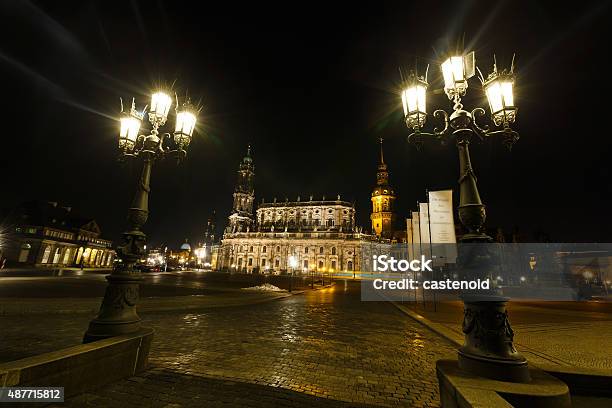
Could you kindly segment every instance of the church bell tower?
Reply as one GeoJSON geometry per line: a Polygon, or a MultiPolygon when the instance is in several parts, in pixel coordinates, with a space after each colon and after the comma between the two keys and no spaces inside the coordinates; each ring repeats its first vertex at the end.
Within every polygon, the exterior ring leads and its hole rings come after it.
{"type": "Polygon", "coordinates": [[[246,156],[241,161],[237,175],[237,181],[233,195],[233,202],[232,211],[229,217],[229,223],[226,232],[230,233],[243,232],[252,229],[254,220],[253,218],[254,190],[254,167],[251,155],[251,148],[249,144],[246,156]]]}
{"type": "Polygon", "coordinates": [[[389,173],[386,165],[384,161],[383,148],[383,140],[381,137],[380,142],[380,162],[378,166],[377,177],[377,182],[371,196],[372,208],[371,216],[372,230],[378,237],[385,238],[392,238],[393,232],[393,226],[395,222],[395,215],[393,211],[394,207],[394,202],[396,198],[395,194],[389,183],[389,173]]]}

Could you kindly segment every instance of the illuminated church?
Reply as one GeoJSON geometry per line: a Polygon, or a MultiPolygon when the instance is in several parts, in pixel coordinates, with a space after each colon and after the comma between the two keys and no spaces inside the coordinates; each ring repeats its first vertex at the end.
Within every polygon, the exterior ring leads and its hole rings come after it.
{"type": "Polygon", "coordinates": [[[387,252],[391,244],[394,216],[393,209],[394,193],[389,184],[389,176],[383,155],[381,139],[380,163],[378,167],[377,182],[372,194],[372,232],[367,232],[355,224],[355,205],[341,199],[340,194],[334,199],[314,199],[312,195],[306,200],[298,196],[295,201],[286,201],[261,202],[253,213],[255,198],[254,183],[255,169],[250,147],[239,165],[231,212],[216,257],[213,261],[213,269],[234,272],[281,274],[286,272],[305,273],[313,271],[334,273],[345,272],[350,273],[371,270],[372,254],[387,252]]]}

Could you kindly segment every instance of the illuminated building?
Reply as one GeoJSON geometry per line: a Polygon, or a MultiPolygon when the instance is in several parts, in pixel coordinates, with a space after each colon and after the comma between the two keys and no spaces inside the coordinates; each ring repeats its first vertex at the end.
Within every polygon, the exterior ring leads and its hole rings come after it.
{"type": "Polygon", "coordinates": [[[254,217],[252,212],[254,197],[253,181],[254,177],[254,166],[249,150],[239,167],[237,185],[235,189],[233,206],[223,238],[212,266],[215,270],[236,271],[251,273],[278,273],[290,271],[289,257],[293,256],[299,266],[292,272],[353,272],[362,270],[361,260],[363,255],[375,251],[381,251],[391,243],[375,236],[363,233],[361,229],[355,225],[355,209],[353,203],[341,200],[339,194],[335,200],[314,200],[312,196],[307,200],[288,201],[278,202],[275,198],[272,203],[261,202],[254,217]]]}
{"type": "Polygon", "coordinates": [[[75,214],[71,207],[61,206],[56,202],[46,202],[32,201],[20,205],[12,213],[9,218],[10,224],[14,226],[13,232],[7,235],[4,254],[11,265],[32,265],[50,267],[62,267],[75,266],[108,268],[112,266],[115,255],[112,245],[112,241],[101,238],[100,228],[94,219],[81,217],[75,214]]]}

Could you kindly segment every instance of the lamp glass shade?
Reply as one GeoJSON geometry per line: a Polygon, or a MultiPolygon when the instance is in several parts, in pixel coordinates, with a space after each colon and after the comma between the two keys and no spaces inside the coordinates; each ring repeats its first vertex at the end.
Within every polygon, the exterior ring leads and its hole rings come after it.
{"type": "Polygon", "coordinates": [[[402,93],[402,101],[405,117],[414,112],[426,113],[426,87],[421,84],[417,83],[412,85],[405,89],[402,93]]]}
{"type": "Polygon", "coordinates": [[[420,78],[415,75],[411,75],[401,93],[402,104],[404,112],[404,116],[406,124],[410,129],[417,129],[423,126],[426,120],[426,93],[428,85],[425,79],[421,77],[420,78]]]}
{"type": "Polygon", "coordinates": [[[490,75],[490,79],[484,83],[484,89],[490,106],[491,114],[495,123],[497,124],[504,123],[510,123],[514,122],[516,114],[516,108],[514,102],[513,88],[514,80],[511,74],[501,73],[499,75],[496,71],[494,74],[490,75]]]}
{"type": "Polygon", "coordinates": [[[486,95],[490,105],[491,113],[493,114],[502,110],[503,109],[502,92],[500,83],[497,81],[488,86],[486,90],[486,95]]]}
{"type": "Polygon", "coordinates": [[[158,120],[165,121],[168,115],[170,108],[172,104],[172,98],[164,92],[157,92],[152,95],[151,101],[150,114],[154,115],[158,120]]]}
{"type": "Polygon", "coordinates": [[[509,107],[514,107],[513,88],[513,83],[510,81],[504,81],[502,82],[501,83],[501,89],[502,95],[504,102],[504,106],[509,107]]]}
{"type": "Polygon", "coordinates": [[[191,137],[196,123],[196,117],[194,113],[188,110],[185,110],[177,112],[175,132],[183,134],[191,137]]]}
{"type": "Polygon", "coordinates": [[[121,125],[120,130],[120,139],[124,139],[130,141],[132,145],[137,139],[141,124],[141,121],[137,118],[133,116],[129,115],[124,115],[120,121],[121,125]]]}
{"type": "Polygon", "coordinates": [[[494,114],[508,108],[514,108],[513,87],[512,81],[508,80],[495,79],[486,85],[485,92],[491,109],[491,113],[494,114]]]}
{"type": "Polygon", "coordinates": [[[447,93],[451,92],[452,93],[459,92],[457,93],[465,92],[467,85],[464,62],[464,56],[453,56],[444,61],[441,66],[445,85],[444,88],[447,93]]]}

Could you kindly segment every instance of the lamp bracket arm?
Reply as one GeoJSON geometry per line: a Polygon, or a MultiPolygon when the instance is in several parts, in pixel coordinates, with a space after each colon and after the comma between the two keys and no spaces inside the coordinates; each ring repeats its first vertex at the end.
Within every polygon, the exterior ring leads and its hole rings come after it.
{"type": "Polygon", "coordinates": [[[490,131],[485,135],[489,137],[491,136],[495,136],[499,135],[502,136],[504,145],[510,150],[514,144],[518,141],[520,137],[518,133],[509,127],[504,127],[503,129],[494,131],[490,131]]]}
{"type": "Polygon", "coordinates": [[[438,137],[439,138],[445,135],[447,132],[449,128],[449,117],[447,112],[441,109],[437,109],[439,110],[434,111],[433,116],[436,118],[442,118],[444,127],[440,130],[439,128],[435,127],[434,130],[434,135],[438,137]]]}
{"type": "Polygon", "coordinates": [[[472,119],[473,131],[478,135],[481,140],[486,136],[490,135],[489,125],[482,125],[484,126],[479,125],[477,121],[477,117],[485,116],[485,109],[478,107],[474,109],[471,111],[472,119]]]}
{"type": "Polygon", "coordinates": [[[163,133],[160,138],[159,144],[158,147],[159,152],[163,155],[167,153],[169,150],[168,148],[164,148],[163,146],[164,142],[167,137],[171,137],[169,133],[163,133]]]}
{"type": "Polygon", "coordinates": [[[165,149],[162,156],[163,158],[170,157],[175,158],[177,162],[177,165],[181,163],[181,162],[186,156],[186,152],[185,150],[180,148],[175,148],[177,149],[165,149]]]}
{"type": "Polygon", "coordinates": [[[429,132],[422,132],[419,128],[415,128],[413,134],[412,132],[408,137],[407,141],[414,144],[420,152],[422,146],[425,141],[434,141],[442,144],[446,144],[446,138],[449,128],[449,117],[446,111],[442,110],[437,110],[432,114],[436,118],[442,118],[444,127],[441,129],[437,127],[434,128],[433,133],[429,132]]]}

